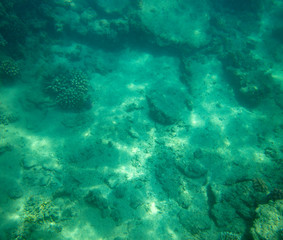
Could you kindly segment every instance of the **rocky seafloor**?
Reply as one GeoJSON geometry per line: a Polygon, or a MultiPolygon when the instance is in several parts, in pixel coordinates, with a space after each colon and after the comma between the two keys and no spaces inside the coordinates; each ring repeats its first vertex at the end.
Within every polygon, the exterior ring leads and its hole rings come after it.
{"type": "Polygon", "coordinates": [[[46,239],[71,240],[84,239],[131,240],[167,239],[196,240],[283,240],[283,162],[282,158],[283,58],[283,2],[279,0],[197,1],[187,0],[41,0],[3,0],[0,4],[0,193],[0,239],[46,239]]]}

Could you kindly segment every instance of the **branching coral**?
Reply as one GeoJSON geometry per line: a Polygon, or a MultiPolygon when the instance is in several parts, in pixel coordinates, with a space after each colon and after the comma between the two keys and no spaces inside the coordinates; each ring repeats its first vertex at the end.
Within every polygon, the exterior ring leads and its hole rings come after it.
{"type": "Polygon", "coordinates": [[[30,197],[26,202],[23,209],[21,216],[21,223],[14,234],[13,239],[20,240],[27,239],[31,239],[32,233],[36,231],[46,231],[46,230],[50,231],[59,232],[61,228],[58,224],[59,220],[59,210],[53,203],[50,199],[38,197],[30,197]]]}
{"type": "Polygon", "coordinates": [[[0,69],[2,74],[3,75],[7,78],[11,79],[15,78],[20,75],[20,70],[18,65],[14,60],[10,59],[6,59],[2,61],[0,65],[0,69]]]}
{"type": "Polygon", "coordinates": [[[81,71],[74,70],[68,71],[55,77],[47,88],[48,92],[54,97],[56,102],[61,108],[69,110],[80,110],[88,105],[90,101],[90,98],[88,94],[89,88],[89,81],[87,75],[81,71]]]}
{"type": "Polygon", "coordinates": [[[222,232],[220,236],[220,240],[239,240],[241,239],[240,235],[234,233],[228,232],[222,232]]]}

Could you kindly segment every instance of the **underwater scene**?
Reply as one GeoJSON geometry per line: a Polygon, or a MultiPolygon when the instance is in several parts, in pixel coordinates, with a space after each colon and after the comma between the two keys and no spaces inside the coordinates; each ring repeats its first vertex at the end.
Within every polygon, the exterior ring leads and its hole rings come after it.
{"type": "Polygon", "coordinates": [[[282,0],[0,0],[0,240],[283,240],[283,5],[282,0]]]}

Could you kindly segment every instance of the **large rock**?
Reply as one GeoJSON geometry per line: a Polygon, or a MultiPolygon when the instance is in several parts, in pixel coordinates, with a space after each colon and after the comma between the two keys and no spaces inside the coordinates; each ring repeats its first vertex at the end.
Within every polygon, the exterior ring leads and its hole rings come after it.
{"type": "Polygon", "coordinates": [[[130,0],[118,0],[120,1],[114,0],[96,0],[96,4],[104,11],[107,13],[115,13],[119,12],[123,10],[130,5],[130,0]]]}
{"type": "Polygon", "coordinates": [[[208,214],[207,212],[203,211],[195,211],[181,210],[178,216],[180,222],[187,231],[194,235],[202,232],[207,231],[211,228],[212,221],[209,219],[208,214]]]}
{"type": "Polygon", "coordinates": [[[154,1],[150,0],[142,0],[140,6],[140,15],[141,23],[145,28],[156,36],[160,45],[181,44],[189,45],[190,47],[197,48],[209,43],[209,39],[207,31],[209,27],[209,17],[207,4],[204,0],[200,1],[186,0],[175,1],[169,0],[158,0],[154,1]]]}
{"type": "Polygon", "coordinates": [[[161,84],[159,87],[155,87],[149,90],[147,94],[147,100],[149,108],[149,114],[152,119],[157,122],[164,125],[171,125],[177,122],[177,121],[185,119],[184,115],[188,109],[186,104],[187,100],[185,91],[181,89],[174,86],[174,85],[170,86],[167,84],[161,84]]]}

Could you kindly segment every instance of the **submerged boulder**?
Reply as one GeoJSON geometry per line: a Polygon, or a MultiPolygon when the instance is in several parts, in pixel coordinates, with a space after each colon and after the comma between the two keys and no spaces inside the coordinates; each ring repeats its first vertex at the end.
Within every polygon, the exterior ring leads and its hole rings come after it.
{"type": "Polygon", "coordinates": [[[141,25],[155,36],[158,44],[161,45],[186,45],[194,48],[198,48],[207,44],[210,38],[208,33],[209,23],[209,9],[206,1],[194,1],[190,0],[186,1],[156,0],[157,1],[147,0],[142,0],[139,5],[140,10],[139,13],[141,25]]]}
{"type": "Polygon", "coordinates": [[[96,3],[98,7],[102,10],[107,13],[117,13],[123,10],[130,5],[131,0],[118,0],[120,1],[112,0],[97,0],[96,3]]]}
{"type": "Polygon", "coordinates": [[[149,108],[149,116],[155,121],[163,125],[171,125],[183,119],[185,114],[188,109],[186,104],[187,100],[185,91],[181,89],[174,87],[174,85],[170,86],[163,85],[158,88],[150,89],[146,96],[149,108]]]}

